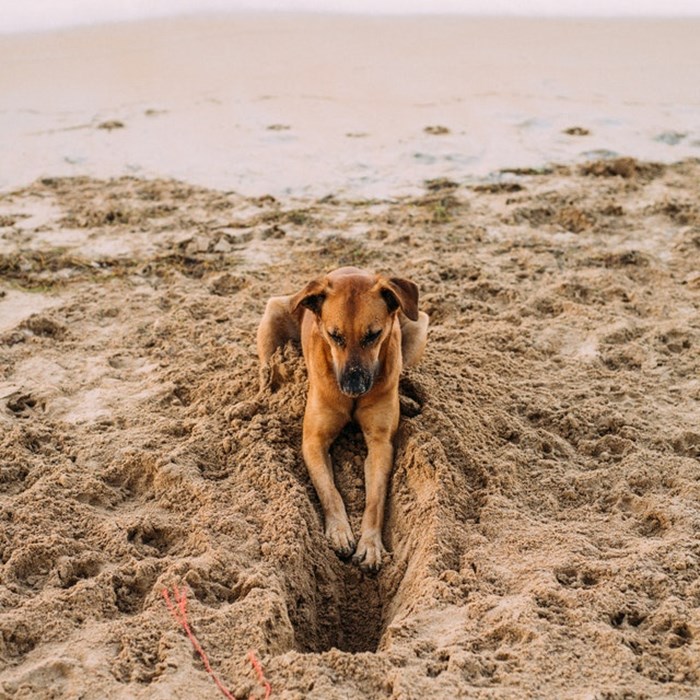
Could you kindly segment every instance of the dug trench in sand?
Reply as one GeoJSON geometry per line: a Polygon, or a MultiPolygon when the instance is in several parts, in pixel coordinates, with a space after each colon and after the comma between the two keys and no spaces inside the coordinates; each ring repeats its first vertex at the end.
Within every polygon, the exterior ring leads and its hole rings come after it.
{"type": "MultiPolygon", "coordinates": [[[[485,188],[433,181],[420,198],[357,201],[248,199],[166,180],[45,179],[0,197],[0,489],[0,687],[3,697],[213,697],[212,683],[163,603],[162,590],[176,584],[188,587],[190,622],[218,674],[239,698],[260,692],[246,652],[256,650],[277,698],[450,697],[696,697],[699,677],[700,582],[700,432],[700,266],[699,163],[691,160],[665,167],[626,159],[502,177],[485,188]],[[307,379],[298,349],[291,344],[275,356],[277,384],[258,396],[254,333],[266,300],[284,281],[292,292],[319,272],[344,264],[366,265],[404,274],[417,282],[432,325],[425,358],[400,382],[402,413],[384,537],[392,557],[375,579],[338,559],[324,539],[320,510],[301,457],[301,426],[307,379]]],[[[363,510],[363,440],[350,426],[332,447],[337,481],[355,529],[363,510]]]]}

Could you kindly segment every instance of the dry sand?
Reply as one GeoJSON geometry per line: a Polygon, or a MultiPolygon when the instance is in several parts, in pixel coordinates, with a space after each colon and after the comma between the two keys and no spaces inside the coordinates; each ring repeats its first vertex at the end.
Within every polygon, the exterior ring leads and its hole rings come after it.
{"type": "MultiPolygon", "coordinates": [[[[498,185],[470,188],[434,181],[419,198],[365,201],[248,199],[171,181],[46,179],[0,198],[2,294],[0,310],[11,318],[0,335],[1,471],[0,698],[214,698],[217,692],[163,603],[162,589],[178,582],[189,587],[191,623],[219,673],[240,698],[262,694],[245,652],[256,649],[277,698],[451,697],[697,698],[700,673],[700,354],[700,163],[692,160],[668,167],[626,160],[532,174],[505,174],[498,185]],[[320,270],[348,263],[401,272],[417,281],[432,322],[427,358],[401,382],[403,412],[385,538],[394,555],[376,579],[337,559],[324,539],[319,507],[299,452],[306,375],[296,347],[279,354],[276,391],[258,396],[254,333],[267,295],[295,290],[320,270]]],[[[349,427],[333,449],[338,481],[355,527],[363,505],[361,434],[349,427]]]]}
{"type": "MultiPolygon", "coordinates": [[[[215,698],[218,692],[166,607],[161,591],[176,584],[188,590],[190,621],[218,673],[239,699],[263,695],[246,653],[256,649],[276,698],[566,698],[607,700],[700,697],[700,168],[698,159],[697,23],[556,23],[284,19],[250,17],[240,24],[181,21],[0,39],[0,645],[0,698],[215,698]],[[258,395],[254,333],[268,295],[295,291],[320,272],[347,263],[398,273],[415,279],[432,322],[426,358],[401,382],[402,418],[384,538],[393,556],[377,577],[367,577],[331,552],[299,448],[306,379],[298,348],[290,346],[277,356],[275,389],[258,395]],[[643,157],[600,160],[611,152],[643,157]],[[529,166],[485,176],[498,166],[529,166]]],[[[349,426],[333,448],[338,482],[355,528],[363,508],[363,437],[349,426]]]]}

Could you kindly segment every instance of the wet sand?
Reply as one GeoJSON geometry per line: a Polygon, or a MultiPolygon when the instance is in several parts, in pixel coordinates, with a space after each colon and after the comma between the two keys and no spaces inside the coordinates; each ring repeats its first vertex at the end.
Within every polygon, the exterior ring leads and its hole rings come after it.
{"type": "Polygon", "coordinates": [[[15,37],[0,37],[0,144],[0,189],[28,183],[41,176],[66,175],[168,177],[248,195],[383,196],[419,193],[425,179],[448,176],[461,182],[507,167],[541,167],[550,162],[578,162],[615,154],[668,162],[700,154],[700,98],[695,69],[700,63],[699,20],[506,20],[463,18],[383,18],[243,15],[235,17],[165,20],[15,37]],[[587,135],[563,133],[574,127],[588,131],[587,135]]]}

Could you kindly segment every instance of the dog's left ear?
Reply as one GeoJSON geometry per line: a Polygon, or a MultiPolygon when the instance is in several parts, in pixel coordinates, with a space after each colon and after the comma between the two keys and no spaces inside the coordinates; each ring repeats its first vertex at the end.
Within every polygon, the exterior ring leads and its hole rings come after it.
{"type": "Polygon", "coordinates": [[[300,305],[306,307],[315,314],[319,315],[326,296],[327,283],[325,279],[317,279],[310,282],[299,292],[292,297],[290,301],[290,309],[293,314],[300,305]]]}
{"type": "Polygon", "coordinates": [[[403,312],[410,320],[415,321],[418,319],[418,302],[419,294],[417,285],[411,281],[401,278],[392,278],[384,280],[380,289],[380,293],[387,305],[390,312],[400,308],[403,312]]]}

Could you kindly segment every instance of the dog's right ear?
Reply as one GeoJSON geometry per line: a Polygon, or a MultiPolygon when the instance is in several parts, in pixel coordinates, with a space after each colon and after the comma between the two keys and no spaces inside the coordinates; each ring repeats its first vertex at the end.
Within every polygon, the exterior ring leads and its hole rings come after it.
{"type": "Polygon", "coordinates": [[[327,284],[325,279],[317,279],[310,282],[299,292],[292,297],[290,301],[290,306],[292,313],[296,312],[300,305],[308,309],[318,316],[321,312],[321,308],[326,297],[326,291],[327,284]]]}

